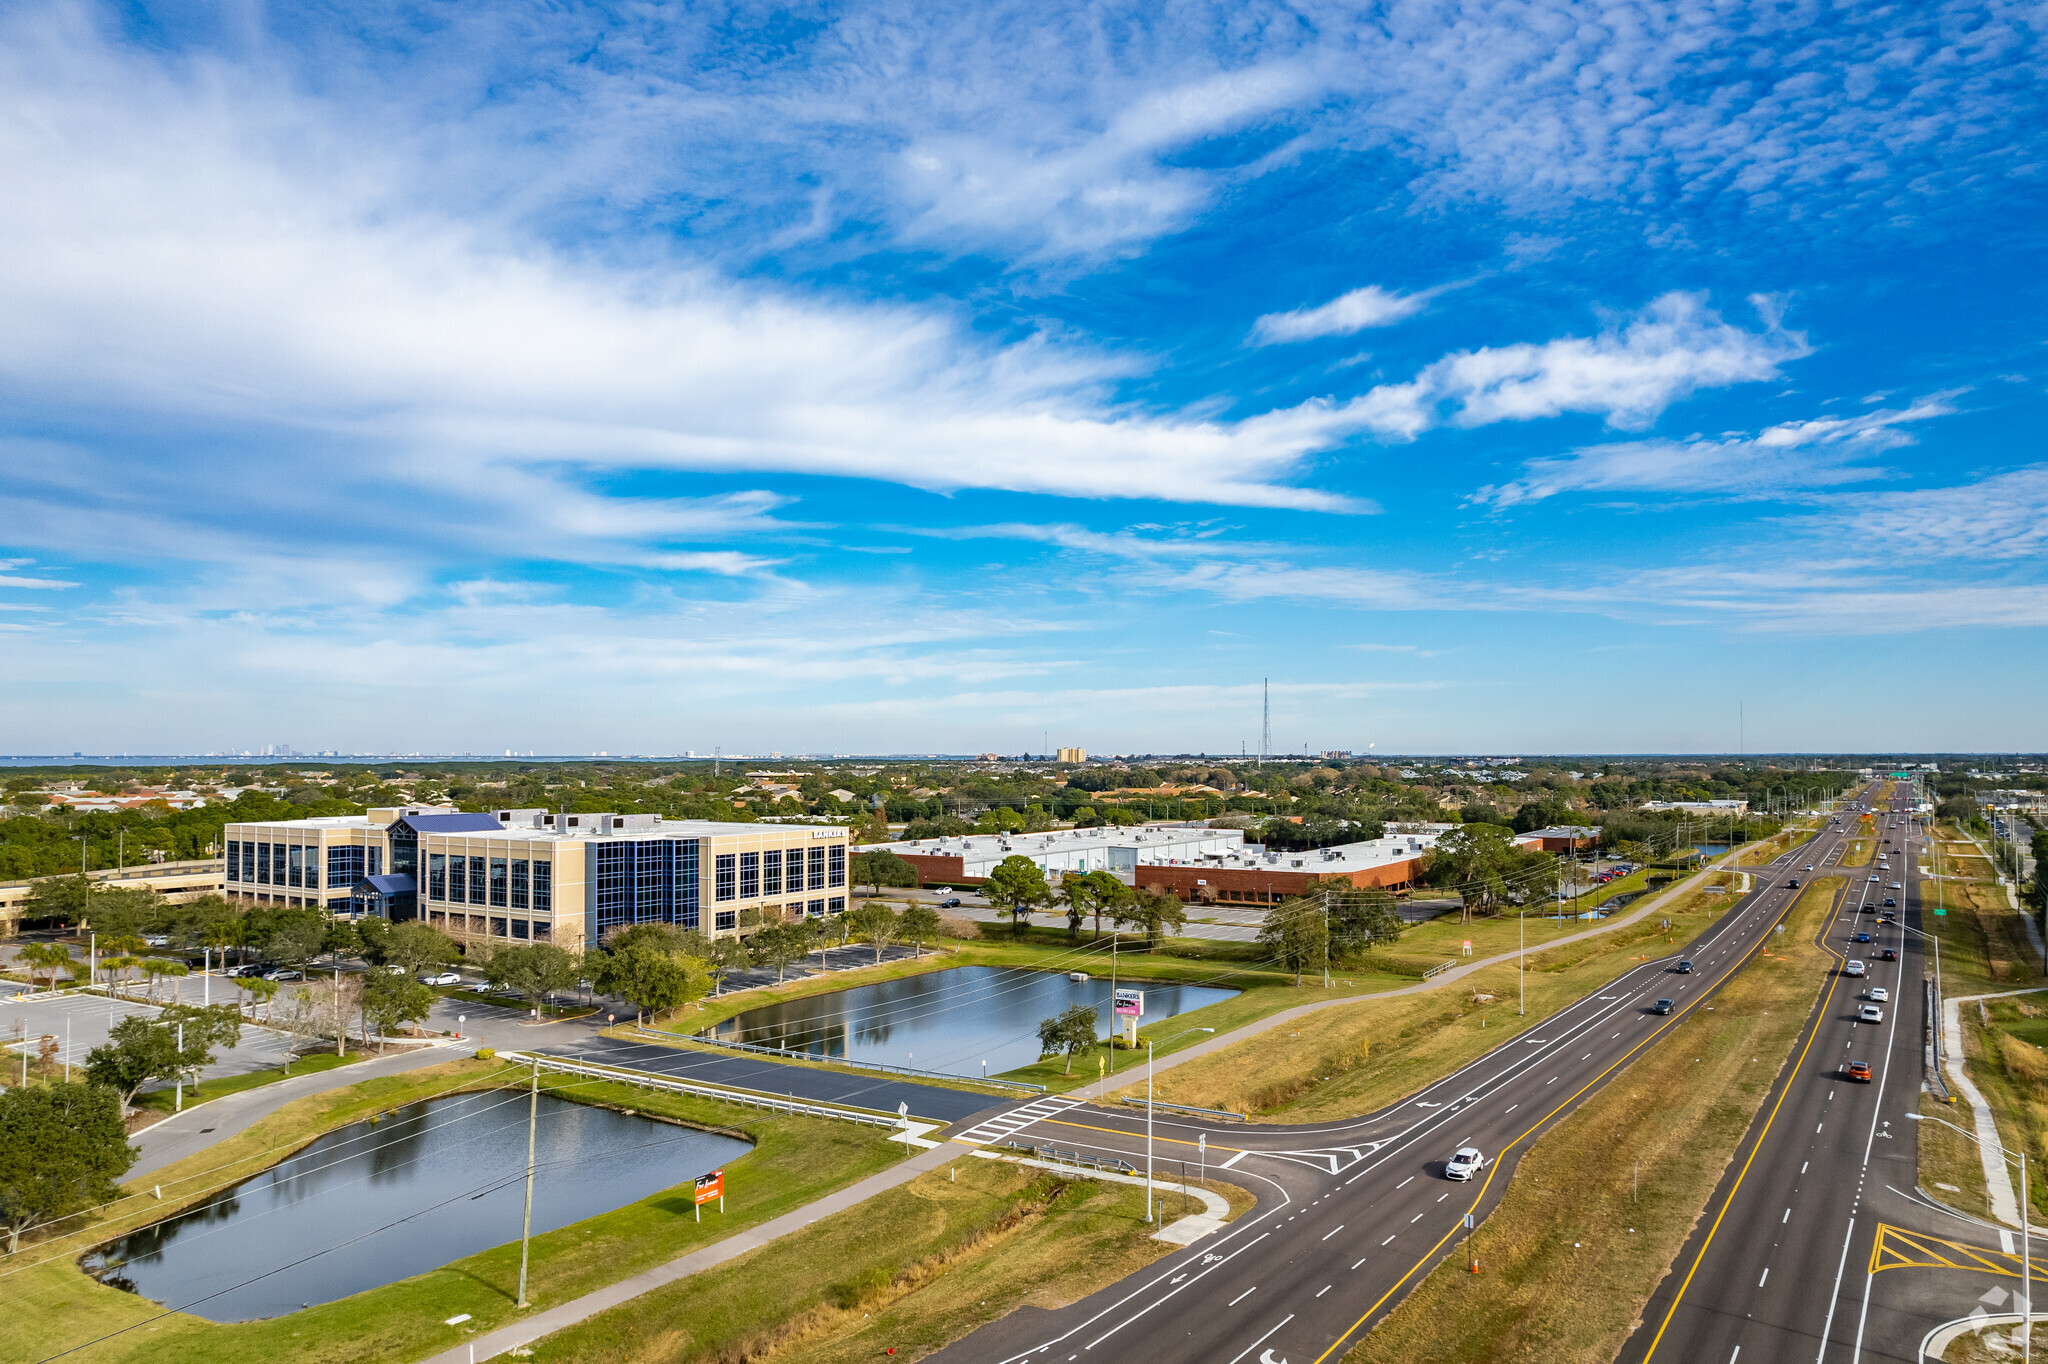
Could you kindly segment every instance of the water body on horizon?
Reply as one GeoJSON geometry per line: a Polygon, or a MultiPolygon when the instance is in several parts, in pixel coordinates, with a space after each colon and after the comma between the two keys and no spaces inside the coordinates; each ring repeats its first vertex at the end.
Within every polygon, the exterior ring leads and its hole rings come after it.
{"type": "MultiPolygon", "coordinates": [[[[457,1095],[419,1102],[327,1134],[273,1167],[172,1218],[117,1239],[84,1258],[83,1267],[102,1281],[208,1320],[226,1322],[273,1317],[410,1277],[520,1237],[527,1153],[528,1099],[524,1090],[457,1095]]],[[[539,1234],[630,1204],[719,1168],[751,1148],[739,1140],[541,1095],[539,1102],[532,1231],[539,1234]]],[[[678,1216],[691,1211],[691,1192],[676,1194],[678,1216]]]]}
{"type": "MultiPolygon", "coordinates": [[[[1111,1026],[1111,986],[1107,977],[1075,981],[1058,972],[970,965],[749,1009],[713,1027],[717,1038],[841,1059],[888,1063],[961,1076],[980,1076],[984,1059],[990,1076],[1035,1063],[1040,1057],[1037,1030],[1042,1020],[1077,1004],[1096,1008],[1099,1034],[1107,1037],[1111,1026]]],[[[1214,987],[1124,979],[1118,985],[1145,991],[1143,1025],[1185,1013],[1233,997],[1239,991],[1214,987]]]]}

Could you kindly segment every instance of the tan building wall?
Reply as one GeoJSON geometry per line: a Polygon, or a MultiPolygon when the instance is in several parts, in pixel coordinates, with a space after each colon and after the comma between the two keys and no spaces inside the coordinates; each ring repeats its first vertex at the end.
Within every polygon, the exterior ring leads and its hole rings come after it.
{"type": "MultiPolygon", "coordinates": [[[[224,861],[217,859],[199,860],[148,865],[117,870],[106,869],[87,872],[91,880],[103,884],[126,888],[145,888],[155,890],[168,901],[182,903],[210,894],[224,894],[224,861]]],[[[16,932],[28,898],[40,880],[53,878],[34,878],[26,880],[0,884],[0,936],[11,936],[16,932]]]]}

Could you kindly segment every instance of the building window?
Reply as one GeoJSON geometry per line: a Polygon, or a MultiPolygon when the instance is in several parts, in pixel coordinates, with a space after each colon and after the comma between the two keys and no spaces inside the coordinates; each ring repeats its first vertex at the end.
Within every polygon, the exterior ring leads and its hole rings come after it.
{"type": "Polygon", "coordinates": [[[715,916],[715,930],[730,930],[736,927],[736,910],[718,910],[715,916]]]}
{"type": "Polygon", "coordinates": [[[489,884],[490,904],[494,907],[508,907],[508,859],[501,857],[492,857],[490,861],[490,880],[489,884]]]}
{"type": "Polygon", "coordinates": [[[845,912],[845,901],[844,897],[832,897],[829,901],[829,912],[836,914],[845,912]]]}
{"type": "Polygon", "coordinates": [[[256,881],[256,861],[257,843],[246,840],[241,844],[241,882],[250,883],[256,881]]]}
{"type": "Polygon", "coordinates": [[[287,884],[292,887],[301,887],[303,883],[303,848],[298,845],[289,845],[287,849],[287,884]]]}
{"type": "Polygon", "coordinates": [[[760,854],[751,852],[739,855],[739,896],[743,899],[757,899],[761,893],[759,871],[760,854]]]}
{"type": "Polygon", "coordinates": [[[327,883],[330,889],[345,890],[351,887],[364,876],[365,850],[359,846],[342,846],[327,849],[327,883]]]}
{"type": "Polygon", "coordinates": [[[529,939],[529,922],[521,918],[514,918],[510,920],[511,936],[515,939],[529,939]]]}
{"type": "Polygon", "coordinates": [[[817,890],[826,888],[826,868],[825,849],[821,847],[811,847],[808,851],[808,889],[817,890]]]}
{"type": "Polygon", "coordinates": [[[808,902],[808,914],[813,917],[821,916],[825,913],[826,903],[825,899],[815,899],[808,902]]]}
{"type": "Polygon", "coordinates": [[[429,874],[428,898],[433,901],[446,901],[448,888],[447,859],[446,854],[428,854],[429,874]]]}
{"type": "Polygon", "coordinates": [[[269,843],[260,842],[254,845],[256,850],[256,878],[257,884],[271,884],[269,848],[269,843]]]}
{"type": "Polygon", "coordinates": [[[828,847],[828,887],[845,887],[847,873],[846,846],[842,844],[835,844],[828,847]]]}
{"type": "Polygon", "coordinates": [[[732,854],[720,854],[715,857],[715,879],[714,898],[718,901],[729,901],[734,899],[736,892],[735,877],[736,857],[732,854]]]}
{"type": "Polygon", "coordinates": [[[546,913],[551,912],[551,882],[552,862],[535,859],[532,865],[532,909],[537,912],[546,913]]]}
{"type": "Polygon", "coordinates": [[[482,905],[486,903],[486,881],[485,858],[478,856],[468,857],[469,895],[468,903],[475,905],[482,905]]]}
{"type": "Polygon", "coordinates": [[[467,901],[466,880],[466,861],[461,855],[448,858],[448,898],[458,904],[467,901]]]}
{"type": "Polygon", "coordinates": [[[782,850],[768,850],[763,855],[763,876],[762,893],[766,895],[779,895],[783,892],[782,861],[782,850]]]}
{"type": "MultiPolygon", "coordinates": [[[[599,840],[591,849],[595,920],[585,931],[600,940],[619,927],[644,922],[670,923],[687,928],[699,927],[700,871],[700,840],[692,839],[599,840]]],[[[736,879],[735,858],[725,859],[729,888],[736,879]]],[[[544,907],[536,900],[536,911],[544,907]]]]}
{"type": "Polygon", "coordinates": [[[524,909],[528,907],[528,868],[529,864],[527,859],[512,859],[510,866],[510,907],[524,909]]]}
{"type": "Polygon", "coordinates": [[[351,898],[346,896],[330,897],[326,902],[326,908],[330,913],[339,914],[345,914],[349,912],[351,904],[351,898]]]}
{"type": "Polygon", "coordinates": [[[376,846],[371,846],[366,851],[366,874],[370,876],[377,876],[382,874],[383,854],[383,848],[376,846]]]}
{"type": "Polygon", "coordinates": [[[502,938],[508,936],[507,918],[500,916],[491,916],[489,921],[490,925],[489,931],[491,936],[502,938]]]}
{"type": "Polygon", "coordinates": [[[535,941],[546,942],[551,939],[551,925],[545,922],[535,921],[532,925],[532,936],[535,941]]]}
{"type": "MultiPolygon", "coordinates": [[[[313,890],[321,889],[321,850],[319,846],[314,845],[303,848],[303,883],[305,888],[313,890]]],[[[318,904],[316,900],[309,899],[308,904],[318,904]]]]}
{"type": "Polygon", "coordinates": [[[225,855],[226,877],[228,881],[239,882],[241,878],[240,853],[240,840],[229,839],[225,843],[225,855]]]}

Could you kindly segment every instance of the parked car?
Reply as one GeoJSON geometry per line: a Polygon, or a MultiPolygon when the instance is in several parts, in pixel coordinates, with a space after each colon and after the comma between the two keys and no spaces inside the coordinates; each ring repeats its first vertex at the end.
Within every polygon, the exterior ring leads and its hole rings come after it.
{"type": "Polygon", "coordinates": [[[170,939],[168,935],[162,934],[152,934],[144,937],[144,944],[149,947],[166,947],[170,945],[170,939]]]}
{"type": "Polygon", "coordinates": [[[1866,1004],[1860,1011],[1859,1017],[1861,1022],[1870,1023],[1881,1023],[1883,1019],[1883,1011],[1880,1006],[1873,1004],[1866,1004]]]}
{"type": "Polygon", "coordinates": [[[453,971],[445,971],[420,977],[420,983],[432,986],[457,986],[461,984],[462,980],[459,974],[453,971]]]}
{"type": "Polygon", "coordinates": [[[261,973],[261,978],[279,982],[285,982],[298,981],[304,978],[301,972],[295,969],[286,967],[280,967],[266,970],[261,973]]]}
{"type": "Polygon", "coordinates": [[[1862,977],[1866,971],[1866,965],[1862,960],[1851,959],[1845,964],[1844,974],[1851,977],[1862,977]]]}
{"type": "Polygon", "coordinates": [[[1669,1015],[1675,1006],[1674,1000],[1668,999],[1657,999],[1651,1007],[1650,1012],[1657,1015],[1669,1015]]]}
{"type": "Polygon", "coordinates": [[[397,976],[403,976],[406,972],[406,968],[398,964],[387,964],[382,969],[385,973],[397,976]]]}
{"type": "Polygon", "coordinates": [[[1462,1147],[1456,1151],[1446,1164],[1445,1173],[1447,1178],[1460,1181],[1469,1181],[1475,1173],[1484,1168],[1485,1160],[1481,1152],[1474,1147],[1462,1147]]]}
{"type": "Polygon", "coordinates": [[[269,968],[259,963],[252,963],[237,966],[224,973],[231,978],[251,978],[263,976],[269,968]]]}
{"type": "Polygon", "coordinates": [[[1846,1075],[1849,1080],[1865,1083],[1869,1083],[1872,1079],[1872,1071],[1869,1063],[1862,1061],[1851,1061],[1846,1068],[1846,1075]]]}

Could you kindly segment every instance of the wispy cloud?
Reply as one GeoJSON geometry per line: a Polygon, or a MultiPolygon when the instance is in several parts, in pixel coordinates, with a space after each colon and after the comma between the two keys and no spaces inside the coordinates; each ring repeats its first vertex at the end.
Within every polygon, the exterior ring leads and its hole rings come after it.
{"type": "Polygon", "coordinates": [[[1302,341],[1330,335],[1349,335],[1368,328],[1388,326],[1419,313],[1426,306],[1436,291],[1399,294],[1372,285],[1351,291],[1323,305],[1261,316],[1253,326],[1252,341],[1260,345],[1302,341]]]}
{"type": "Polygon", "coordinates": [[[1566,457],[1531,460],[1517,481],[1479,489],[1469,500],[1504,508],[1572,492],[1677,492],[1745,496],[1777,496],[1883,478],[1887,471],[1864,460],[1915,442],[1905,425],[1953,414],[1956,391],[1931,395],[1904,408],[1877,410],[1851,418],[1820,418],[1781,423],[1752,434],[1617,443],[1583,448],[1566,457]]]}

